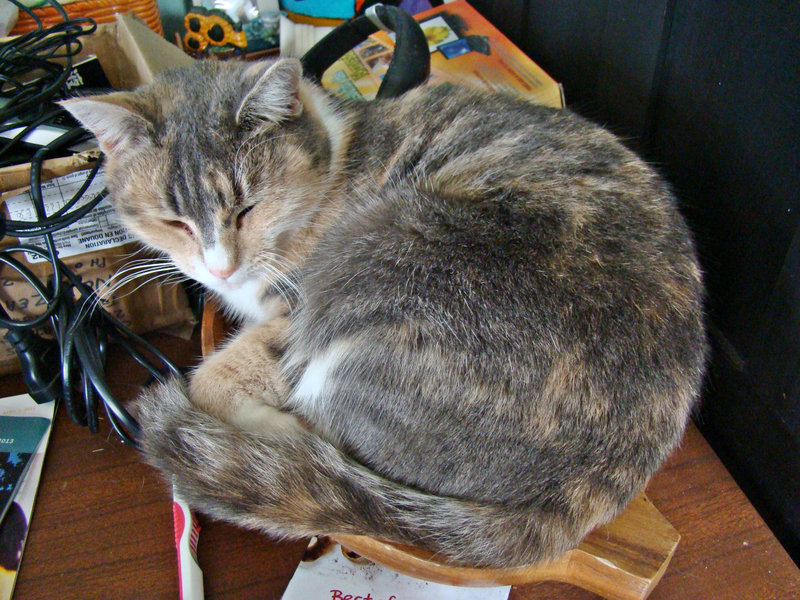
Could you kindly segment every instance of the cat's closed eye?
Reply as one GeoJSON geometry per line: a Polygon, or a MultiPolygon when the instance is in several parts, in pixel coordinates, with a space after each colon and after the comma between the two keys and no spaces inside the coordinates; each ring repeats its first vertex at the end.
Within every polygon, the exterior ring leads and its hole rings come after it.
{"type": "Polygon", "coordinates": [[[242,227],[244,218],[254,207],[256,205],[250,205],[239,212],[237,216],[237,229],[242,227]]]}
{"type": "Polygon", "coordinates": [[[174,229],[182,231],[194,239],[195,235],[194,230],[186,223],[182,221],[178,220],[167,220],[163,222],[168,226],[174,229]]]}

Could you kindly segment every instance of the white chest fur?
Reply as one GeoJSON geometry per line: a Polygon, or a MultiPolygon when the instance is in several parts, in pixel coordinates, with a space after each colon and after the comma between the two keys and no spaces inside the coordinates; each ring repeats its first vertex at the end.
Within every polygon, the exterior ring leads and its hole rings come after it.
{"type": "Polygon", "coordinates": [[[226,290],[218,293],[224,302],[226,308],[245,320],[252,323],[266,321],[280,315],[284,304],[278,296],[271,296],[264,298],[265,282],[250,280],[234,290],[226,290]]]}

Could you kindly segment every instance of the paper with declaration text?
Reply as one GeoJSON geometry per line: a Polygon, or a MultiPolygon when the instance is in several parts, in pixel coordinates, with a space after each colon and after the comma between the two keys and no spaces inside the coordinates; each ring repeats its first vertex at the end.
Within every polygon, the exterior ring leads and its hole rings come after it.
{"type": "Polygon", "coordinates": [[[421,580],[400,574],[373,563],[361,564],[354,563],[342,554],[339,544],[313,562],[301,562],[283,595],[281,600],[507,600],[511,586],[488,588],[471,588],[450,586],[421,580]]]}
{"type": "MultiPolygon", "coordinates": [[[[87,252],[117,247],[133,240],[133,237],[120,223],[110,202],[106,197],[85,216],[73,224],[53,233],[55,244],[59,257],[63,258],[87,252]]],[[[80,188],[86,179],[88,171],[79,171],[42,183],[43,203],[47,214],[51,215],[63,207],[80,188]]],[[[7,199],[6,203],[11,219],[22,221],[36,221],[37,218],[30,191],[27,191],[7,199]]],[[[104,170],[101,168],[76,204],[74,210],[86,204],[102,192],[105,186],[104,170]]],[[[27,244],[45,247],[44,239],[39,236],[22,240],[27,244]]],[[[26,253],[27,260],[32,263],[46,261],[43,257],[30,253],[26,253]]]]}

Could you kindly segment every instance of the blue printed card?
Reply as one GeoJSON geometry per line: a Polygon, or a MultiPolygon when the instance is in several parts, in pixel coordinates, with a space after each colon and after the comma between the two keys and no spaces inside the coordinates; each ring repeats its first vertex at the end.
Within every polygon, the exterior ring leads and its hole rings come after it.
{"type": "Polygon", "coordinates": [[[0,521],[1,523],[28,468],[32,457],[49,427],[50,422],[47,418],[30,416],[0,416],[0,521]]]}

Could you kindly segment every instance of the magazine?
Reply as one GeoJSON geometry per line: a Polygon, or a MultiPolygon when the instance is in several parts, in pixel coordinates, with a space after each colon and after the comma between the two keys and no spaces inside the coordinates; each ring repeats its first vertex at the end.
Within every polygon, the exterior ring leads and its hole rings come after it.
{"type": "Polygon", "coordinates": [[[12,463],[11,472],[3,475],[3,485],[10,481],[10,475],[19,473],[20,477],[8,499],[8,506],[0,525],[0,600],[9,600],[12,596],[17,574],[22,557],[29,527],[54,413],[55,401],[39,405],[27,394],[0,399],[0,437],[4,440],[15,440],[14,453],[19,448],[33,448],[29,454],[23,469],[19,471],[17,463],[22,460],[18,455],[10,460],[3,460],[3,468],[12,463]],[[17,436],[17,431],[24,431],[24,436],[17,436]]]}
{"type": "Polygon", "coordinates": [[[0,522],[2,522],[10,505],[29,466],[32,458],[50,423],[48,419],[42,417],[26,416],[8,416],[0,415],[0,522]]]}
{"type": "MultiPolygon", "coordinates": [[[[431,55],[431,74],[427,85],[435,85],[447,82],[463,86],[513,94],[547,106],[563,108],[562,90],[559,84],[529,58],[506,37],[464,0],[457,0],[414,15],[425,33],[431,55]]],[[[321,84],[335,94],[356,99],[373,99],[389,66],[394,47],[393,35],[379,30],[367,40],[335,62],[323,75],[321,84]]]]}

